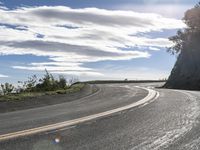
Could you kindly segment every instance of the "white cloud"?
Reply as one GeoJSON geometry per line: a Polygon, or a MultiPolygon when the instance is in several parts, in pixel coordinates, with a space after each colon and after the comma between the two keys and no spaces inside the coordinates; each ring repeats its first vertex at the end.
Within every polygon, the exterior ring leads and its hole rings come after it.
{"type": "Polygon", "coordinates": [[[0,78],[7,78],[9,76],[1,74],[0,73],[0,78]]]}
{"type": "Polygon", "coordinates": [[[138,33],[147,33],[153,31],[161,31],[165,29],[176,29],[185,27],[185,24],[180,20],[163,17],[161,15],[149,13],[139,13],[130,11],[107,10],[95,8],[90,8],[74,9],[62,6],[45,6],[41,7],[23,7],[11,10],[7,9],[0,9],[0,53],[3,55],[21,55],[30,54],[38,56],[47,56],[53,62],[36,63],[32,63],[25,66],[12,66],[16,69],[37,70],[43,70],[45,68],[53,72],[82,74],[101,75],[98,71],[82,66],[86,62],[92,62],[108,60],[128,60],[136,58],[146,58],[150,57],[150,53],[148,51],[140,50],[134,50],[135,46],[144,47],[149,47],[149,49],[153,50],[169,46],[172,44],[168,39],[162,38],[150,38],[137,36],[138,33]],[[133,47],[132,50],[123,50],[128,47],[133,47]]]}
{"type": "Polygon", "coordinates": [[[115,27],[126,28],[128,27],[133,28],[142,29],[146,28],[146,30],[151,29],[151,30],[156,29],[170,29],[179,27],[183,25],[180,20],[165,18],[157,14],[147,13],[139,13],[131,11],[119,11],[107,10],[95,8],[73,9],[68,7],[60,6],[49,7],[44,5],[43,7],[25,8],[26,7],[19,8],[15,10],[10,10],[6,11],[1,9],[1,22],[21,25],[34,26],[46,26],[59,24],[60,25],[64,25],[66,24],[79,27],[89,27],[87,26],[95,27],[92,25],[99,26],[112,28],[115,27]]]}
{"type": "Polygon", "coordinates": [[[161,50],[155,47],[149,47],[149,50],[157,51],[161,50]]]}
{"type": "Polygon", "coordinates": [[[136,4],[132,5],[134,4],[115,5],[114,4],[113,9],[128,10],[136,11],[137,12],[154,13],[162,15],[166,17],[176,18],[180,19],[183,18],[185,11],[193,7],[195,5],[193,4],[181,4],[169,3],[167,4],[150,4],[146,5],[136,4]]]}
{"type": "Polygon", "coordinates": [[[51,73],[61,74],[72,75],[73,76],[74,75],[78,77],[84,78],[89,77],[96,77],[94,78],[100,77],[100,78],[104,77],[104,74],[94,71],[73,71],[75,70],[71,71],[67,70],[69,71],[55,71],[51,73]]]}

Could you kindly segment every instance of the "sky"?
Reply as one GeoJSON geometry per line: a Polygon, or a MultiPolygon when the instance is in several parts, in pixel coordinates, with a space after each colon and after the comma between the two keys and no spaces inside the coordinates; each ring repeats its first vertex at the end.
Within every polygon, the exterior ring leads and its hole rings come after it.
{"type": "Polygon", "coordinates": [[[182,20],[181,20],[186,10],[194,6],[199,0],[103,0],[15,0],[0,0],[0,83],[9,82],[15,83],[26,80],[28,76],[35,74],[41,77],[46,69],[53,74],[57,75],[61,74],[68,78],[75,77],[82,81],[89,80],[111,79],[120,80],[126,79],[138,80],[151,79],[156,80],[168,77],[176,60],[176,56],[172,56],[166,52],[167,47],[174,45],[167,38],[174,35],[178,29],[186,28],[182,20]]]}

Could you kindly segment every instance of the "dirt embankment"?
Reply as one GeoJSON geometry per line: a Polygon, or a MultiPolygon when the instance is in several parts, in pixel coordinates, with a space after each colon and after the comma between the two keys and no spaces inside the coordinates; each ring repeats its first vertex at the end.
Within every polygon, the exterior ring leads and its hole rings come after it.
{"type": "Polygon", "coordinates": [[[23,100],[5,101],[0,101],[0,113],[8,112],[13,111],[27,109],[46,106],[49,105],[51,105],[68,102],[76,100],[90,95],[98,91],[98,87],[96,85],[92,85],[86,84],[80,91],[73,93],[63,94],[51,95],[47,95],[36,97],[23,99],[23,100]]]}

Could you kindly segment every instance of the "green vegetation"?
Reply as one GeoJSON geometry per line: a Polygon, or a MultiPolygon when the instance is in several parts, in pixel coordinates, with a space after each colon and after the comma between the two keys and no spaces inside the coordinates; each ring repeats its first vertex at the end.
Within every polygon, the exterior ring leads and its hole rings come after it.
{"type": "Polygon", "coordinates": [[[6,101],[19,100],[23,100],[28,98],[32,98],[46,95],[52,95],[61,94],[65,94],[74,93],[79,91],[86,85],[82,83],[77,83],[79,84],[75,84],[71,86],[66,89],[62,89],[53,91],[39,92],[26,92],[16,93],[5,95],[1,95],[0,97],[0,101],[6,101]]]}
{"type": "Polygon", "coordinates": [[[58,80],[51,74],[46,70],[45,71],[46,73],[43,78],[37,79],[37,77],[36,75],[32,75],[34,76],[28,78],[28,80],[23,82],[21,81],[17,82],[22,85],[18,87],[18,91],[16,91],[20,93],[25,92],[40,92],[53,91],[57,90],[66,89],[68,88],[67,84],[67,80],[62,76],[60,75],[58,80]]]}
{"type": "Polygon", "coordinates": [[[193,45],[194,43],[199,42],[200,38],[200,1],[194,8],[187,10],[183,19],[183,20],[187,26],[188,27],[182,30],[178,30],[176,35],[169,38],[174,44],[173,46],[168,49],[168,52],[174,55],[175,54],[180,54],[181,52],[189,50],[194,48],[193,45]]]}
{"type": "Polygon", "coordinates": [[[7,83],[3,84],[1,84],[0,93],[1,91],[0,97],[0,101],[6,101],[19,100],[23,100],[27,98],[39,97],[40,96],[48,95],[65,94],[77,92],[81,90],[85,85],[86,84],[80,83],[76,83],[78,80],[74,78],[70,79],[69,82],[62,76],[60,75],[58,79],[54,79],[56,78],[46,70],[45,71],[46,73],[43,78],[39,79],[38,79],[36,75],[32,75],[34,76],[28,78],[28,80],[23,82],[21,81],[17,82],[20,84],[16,89],[12,84],[7,83]]]}
{"type": "Polygon", "coordinates": [[[1,84],[2,94],[3,95],[7,95],[12,94],[10,93],[14,90],[14,86],[12,84],[6,83],[5,84],[1,84]]]}

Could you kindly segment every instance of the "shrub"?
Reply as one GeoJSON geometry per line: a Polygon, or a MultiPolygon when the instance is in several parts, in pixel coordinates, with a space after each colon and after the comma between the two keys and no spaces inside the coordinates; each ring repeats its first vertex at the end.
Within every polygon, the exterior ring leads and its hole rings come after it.
{"type": "Polygon", "coordinates": [[[58,82],[59,88],[64,89],[68,88],[67,87],[67,82],[65,78],[63,77],[65,76],[60,75],[59,77],[59,81],[58,82]]]}
{"type": "MultiPolygon", "coordinates": [[[[19,84],[17,89],[15,89],[15,93],[23,93],[40,92],[44,92],[55,91],[55,93],[65,93],[69,86],[67,85],[71,85],[77,82],[79,80],[76,78],[71,78],[67,84],[67,81],[63,75],[60,75],[58,79],[57,79],[45,69],[45,74],[42,78],[38,79],[36,75],[34,75],[30,77],[28,77],[28,80],[23,82],[24,81],[18,81],[19,84]]],[[[14,87],[12,84],[6,83],[5,84],[1,84],[1,88],[2,90],[0,92],[3,94],[1,95],[6,95],[12,93],[14,89],[14,87]]]]}
{"type": "Polygon", "coordinates": [[[1,84],[1,88],[3,96],[4,95],[8,95],[13,92],[14,88],[15,87],[11,84],[7,83],[3,84],[1,84]]]}

